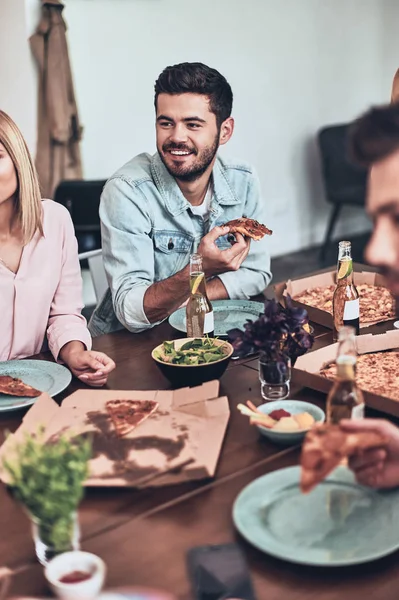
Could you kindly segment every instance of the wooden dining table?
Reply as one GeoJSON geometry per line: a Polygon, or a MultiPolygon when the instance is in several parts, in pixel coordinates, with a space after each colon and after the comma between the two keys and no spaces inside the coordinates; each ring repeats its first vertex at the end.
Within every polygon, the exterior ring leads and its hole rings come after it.
{"type": "MultiPolygon", "coordinates": [[[[256,404],[261,404],[257,357],[232,360],[220,381],[221,395],[228,396],[231,414],[216,473],[214,478],[171,486],[136,490],[128,488],[88,488],[79,509],[82,549],[99,555],[107,565],[107,588],[133,586],[157,588],[172,593],[180,600],[192,598],[186,563],[187,551],[195,546],[236,542],[245,553],[258,600],[302,600],[313,598],[319,600],[341,600],[368,597],[374,600],[396,600],[399,587],[399,552],[369,564],[342,568],[320,568],[300,566],[273,558],[251,547],[235,530],[232,519],[232,506],[239,492],[253,480],[267,473],[298,464],[300,447],[285,448],[274,444],[263,437],[235,407],[249,399],[256,404]]],[[[115,360],[118,368],[110,375],[106,388],[114,390],[141,390],[170,389],[170,385],[151,358],[151,350],[164,340],[182,336],[165,322],[143,334],[132,334],[125,330],[95,338],[92,343],[95,349],[105,352],[115,360]]],[[[36,560],[29,522],[21,508],[8,493],[4,485],[0,483],[0,566],[8,566],[11,578],[8,597],[19,596],[45,597],[50,595],[41,565],[36,560]]],[[[291,387],[291,396],[325,407],[325,395],[297,384],[294,375],[291,387]]],[[[8,431],[16,431],[26,411],[0,413],[0,444],[8,431]]],[[[332,331],[313,323],[315,340],[313,350],[332,343],[332,331]]],[[[74,378],[67,389],[55,398],[60,401],[73,392],[86,386],[74,378]]],[[[391,322],[374,326],[371,332],[382,332],[393,327],[391,322]]],[[[49,360],[49,355],[43,354],[34,358],[49,360]]]]}

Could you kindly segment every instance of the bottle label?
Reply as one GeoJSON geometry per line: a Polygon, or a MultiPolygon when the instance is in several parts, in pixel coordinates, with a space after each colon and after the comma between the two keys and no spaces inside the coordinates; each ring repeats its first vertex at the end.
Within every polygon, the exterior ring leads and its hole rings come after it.
{"type": "Polygon", "coordinates": [[[214,331],[214,316],[213,309],[212,311],[205,314],[204,325],[204,334],[208,334],[214,331]]]}
{"type": "Polygon", "coordinates": [[[356,405],[352,410],[351,418],[354,419],[360,419],[364,418],[365,414],[365,404],[363,403],[356,405]]]}
{"type": "Polygon", "coordinates": [[[359,318],[360,312],[359,299],[354,299],[356,300],[345,301],[343,320],[346,321],[351,321],[359,318]]]}

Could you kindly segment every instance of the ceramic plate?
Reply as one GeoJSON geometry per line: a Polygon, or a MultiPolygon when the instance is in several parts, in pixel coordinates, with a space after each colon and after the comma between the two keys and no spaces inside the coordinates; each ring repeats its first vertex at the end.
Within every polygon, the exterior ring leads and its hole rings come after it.
{"type": "MultiPolygon", "coordinates": [[[[21,379],[25,383],[41,391],[46,392],[52,397],[64,390],[70,383],[72,376],[69,370],[63,366],[53,362],[38,360],[13,360],[11,361],[0,362],[0,375],[7,375],[21,379]]],[[[29,406],[35,402],[37,398],[11,396],[0,394],[0,412],[8,411],[29,406]]]]}
{"type": "MultiPolygon", "coordinates": [[[[228,330],[235,328],[242,328],[247,319],[255,320],[264,309],[264,304],[259,302],[240,300],[220,300],[212,302],[214,313],[215,336],[226,336],[228,330]]],[[[186,311],[184,307],[174,312],[169,318],[169,323],[176,329],[186,333],[186,311]]]]}
{"type": "Polygon", "coordinates": [[[246,540],[259,549],[278,558],[297,563],[315,566],[345,566],[363,563],[380,558],[391,553],[399,548],[399,490],[380,492],[356,484],[352,472],[341,466],[309,494],[303,495],[299,488],[300,467],[291,467],[270,473],[254,481],[242,490],[235,502],[233,509],[233,519],[237,529],[246,540]]]}

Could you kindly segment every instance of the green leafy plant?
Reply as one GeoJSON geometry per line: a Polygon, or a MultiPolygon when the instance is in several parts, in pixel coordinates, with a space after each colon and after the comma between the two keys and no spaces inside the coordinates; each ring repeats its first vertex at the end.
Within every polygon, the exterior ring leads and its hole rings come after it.
{"type": "Polygon", "coordinates": [[[9,484],[14,497],[24,505],[33,521],[37,523],[41,540],[57,552],[69,547],[74,525],[74,514],[83,495],[83,483],[88,475],[88,462],[91,456],[91,441],[80,436],[74,437],[70,434],[62,434],[58,438],[45,441],[45,430],[41,427],[36,435],[26,434],[24,441],[12,448],[12,458],[3,460],[3,465],[10,478],[9,484]]]}

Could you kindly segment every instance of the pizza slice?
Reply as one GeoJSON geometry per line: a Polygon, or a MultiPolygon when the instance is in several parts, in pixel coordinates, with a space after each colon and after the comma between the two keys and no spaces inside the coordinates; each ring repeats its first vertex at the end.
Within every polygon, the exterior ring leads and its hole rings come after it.
{"type": "Polygon", "coordinates": [[[384,445],[386,438],[375,432],[345,432],[337,425],[327,424],[323,424],[312,429],[307,433],[302,447],[301,460],[301,480],[300,484],[302,493],[307,493],[320,483],[341,463],[342,459],[346,458],[358,452],[378,448],[384,445]]]}
{"type": "Polygon", "coordinates": [[[42,392],[25,383],[20,379],[5,375],[0,375],[0,394],[15,396],[28,397],[35,397],[39,396],[42,392]]]}
{"type": "Polygon", "coordinates": [[[156,411],[159,405],[157,402],[149,400],[132,400],[124,399],[122,400],[111,400],[106,403],[106,409],[113,424],[116,432],[118,436],[123,437],[135,429],[139,425],[156,411]]]}
{"type": "Polygon", "coordinates": [[[273,232],[264,225],[253,219],[242,217],[242,218],[231,220],[223,225],[230,227],[230,232],[233,233],[237,232],[242,234],[244,236],[249,237],[257,241],[261,239],[266,235],[271,235],[273,232]]]}

